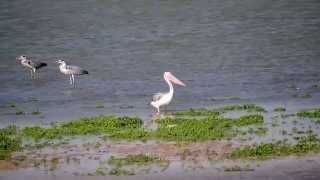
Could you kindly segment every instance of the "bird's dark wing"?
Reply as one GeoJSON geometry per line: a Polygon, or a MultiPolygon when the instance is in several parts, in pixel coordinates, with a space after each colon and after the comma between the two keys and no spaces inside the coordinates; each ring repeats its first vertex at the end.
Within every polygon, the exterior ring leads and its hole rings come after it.
{"type": "Polygon", "coordinates": [[[37,69],[47,66],[47,64],[42,62],[34,62],[34,67],[37,69]]]}

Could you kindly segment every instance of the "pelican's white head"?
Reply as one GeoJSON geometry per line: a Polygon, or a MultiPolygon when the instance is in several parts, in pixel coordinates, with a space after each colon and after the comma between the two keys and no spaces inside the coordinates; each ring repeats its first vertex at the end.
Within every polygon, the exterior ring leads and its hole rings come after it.
{"type": "Polygon", "coordinates": [[[175,84],[182,86],[186,86],[184,83],[177,78],[170,72],[165,72],[164,74],[164,78],[167,79],[175,84]]]}

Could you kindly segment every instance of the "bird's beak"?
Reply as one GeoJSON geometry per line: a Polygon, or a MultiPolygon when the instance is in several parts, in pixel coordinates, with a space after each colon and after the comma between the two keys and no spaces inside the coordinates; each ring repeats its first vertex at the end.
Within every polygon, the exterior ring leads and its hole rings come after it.
{"type": "Polygon", "coordinates": [[[174,83],[178,85],[185,86],[186,86],[186,85],[172,74],[170,73],[168,73],[168,79],[172,81],[174,83]]]}

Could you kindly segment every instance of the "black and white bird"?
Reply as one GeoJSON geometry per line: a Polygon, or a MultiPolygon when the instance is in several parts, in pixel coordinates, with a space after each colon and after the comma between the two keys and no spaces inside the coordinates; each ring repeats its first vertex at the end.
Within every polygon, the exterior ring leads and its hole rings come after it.
{"type": "Polygon", "coordinates": [[[59,68],[61,72],[62,73],[66,75],[69,75],[70,80],[70,84],[74,86],[75,86],[75,82],[74,77],[76,75],[80,75],[89,74],[88,71],[78,66],[71,65],[67,65],[65,61],[61,60],[58,60],[57,63],[59,64],[59,68]]]}
{"type": "Polygon", "coordinates": [[[47,64],[43,62],[39,62],[33,61],[29,59],[24,55],[22,55],[18,57],[17,58],[18,61],[19,59],[22,65],[30,70],[31,78],[32,79],[34,79],[36,75],[36,70],[37,70],[43,67],[47,66],[47,64]]]}

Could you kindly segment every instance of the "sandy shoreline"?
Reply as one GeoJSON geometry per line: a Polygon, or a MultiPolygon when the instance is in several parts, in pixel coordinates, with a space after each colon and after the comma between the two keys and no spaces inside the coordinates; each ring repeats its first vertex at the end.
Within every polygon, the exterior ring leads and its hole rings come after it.
{"type": "Polygon", "coordinates": [[[142,175],[121,177],[109,176],[100,177],[86,176],[57,175],[27,175],[12,173],[14,172],[1,173],[0,176],[1,179],[9,180],[32,179],[36,180],[45,179],[49,180],[62,179],[66,179],[70,180],[77,179],[89,180],[112,179],[144,180],[151,179],[176,179],[174,180],[183,179],[208,179],[231,180],[235,179],[252,180],[250,179],[265,180],[269,179],[276,180],[315,180],[319,179],[320,175],[320,162],[319,164],[320,156],[318,155],[312,155],[301,158],[293,157],[284,158],[286,159],[270,160],[265,162],[258,168],[254,171],[250,172],[238,172],[216,173],[192,173],[188,172],[186,173],[168,174],[166,173],[162,174],[142,175]]]}

